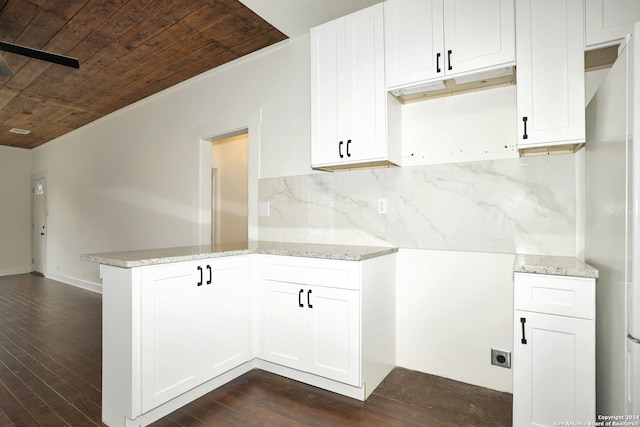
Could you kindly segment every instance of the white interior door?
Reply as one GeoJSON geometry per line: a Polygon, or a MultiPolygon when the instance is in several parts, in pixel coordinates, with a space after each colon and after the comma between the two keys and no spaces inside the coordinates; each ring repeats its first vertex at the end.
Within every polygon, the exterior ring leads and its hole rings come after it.
{"type": "Polygon", "coordinates": [[[32,271],[37,273],[44,274],[46,270],[46,239],[47,235],[46,224],[47,209],[46,202],[47,191],[46,178],[39,178],[32,181],[32,271]]]}

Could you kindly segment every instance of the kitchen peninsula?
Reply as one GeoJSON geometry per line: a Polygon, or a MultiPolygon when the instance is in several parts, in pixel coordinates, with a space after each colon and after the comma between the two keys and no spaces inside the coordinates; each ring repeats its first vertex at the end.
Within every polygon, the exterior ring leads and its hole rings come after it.
{"type": "Polygon", "coordinates": [[[102,419],[109,426],[144,426],[256,367],[363,401],[395,366],[395,248],[271,242],[251,242],[242,244],[186,247],[83,255],[82,260],[100,263],[100,274],[103,281],[103,356],[102,419]]]}

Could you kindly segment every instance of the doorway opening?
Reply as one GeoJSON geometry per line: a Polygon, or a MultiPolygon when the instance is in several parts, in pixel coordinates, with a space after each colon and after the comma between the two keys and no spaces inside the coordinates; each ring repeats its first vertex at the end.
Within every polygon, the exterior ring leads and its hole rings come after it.
{"type": "Polygon", "coordinates": [[[32,228],[31,232],[32,248],[32,260],[31,271],[36,274],[43,275],[46,271],[46,232],[47,206],[46,202],[47,194],[47,181],[46,177],[34,177],[32,180],[32,228]]]}
{"type": "Polygon", "coordinates": [[[211,140],[212,149],[211,162],[211,244],[223,244],[247,242],[249,230],[248,219],[248,174],[249,152],[249,133],[245,130],[240,133],[236,133],[224,135],[219,138],[211,140]]]}

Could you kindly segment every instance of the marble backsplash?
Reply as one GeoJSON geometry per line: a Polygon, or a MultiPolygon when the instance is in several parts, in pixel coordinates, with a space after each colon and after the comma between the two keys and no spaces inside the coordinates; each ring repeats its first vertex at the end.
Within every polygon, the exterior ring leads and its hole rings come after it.
{"type": "Polygon", "coordinates": [[[405,248],[576,256],[576,176],[575,155],[549,156],[421,166],[360,170],[263,179],[259,183],[259,201],[270,203],[270,217],[259,217],[259,236],[261,240],[363,245],[389,245],[405,248]],[[387,199],[387,214],[378,214],[378,199],[387,199]]]}

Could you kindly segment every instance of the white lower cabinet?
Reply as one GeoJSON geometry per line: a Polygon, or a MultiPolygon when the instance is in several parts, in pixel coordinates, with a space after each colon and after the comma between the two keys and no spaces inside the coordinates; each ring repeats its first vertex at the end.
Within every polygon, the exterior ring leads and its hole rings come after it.
{"type": "Polygon", "coordinates": [[[255,358],[251,348],[252,337],[250,309],[252,304],[250,266],[251,258],[242,256],[221,258],[130,268],[101,266],[101,276],[103,280],[103,348],[102,421],[109,426],[145,426],[213,388],[212,380],[218,378],[218,385],[224,382],[227,372],[255,358]]]}
{"type": "Polygon", "coordinates": [[[264,347],[261,357],[265,360],[356,386],[360,386],[360,340],[360,298],[359,291],[317,286],[306,286],[302,284],[263,280],[261,287],[263,309],[262,332],[264,347]]]}
{"type": "Polygon", "coordinates": [[[514,318],[513,395],[513,426],[553,426],[563,422],[595,422],[595,279],[516,273],[514,283],[515,309],[514,318]]]}
{"type": "Polygon", "coordinates": [[[141,330],[141,408],[144,413],[248,360],[250,343],[249,326],[249,297],[247,260],[240,257],[232,257],[202,261],[163,265],[142,269],[141,276],[140,324],[141,330]]]}
{"type": "Polygon", "coordinates": [[[280,256],[265,256],[261,258],[259,292],[262,309],[257,332],[259,339],[258,358],[267,362],[265,369],[362,400],[366,399],[395,365],[395,254],[357,262],[280,256]]]}
{"type": "Polygon", "coordinates": [[[200,335],[204,335],[201,308],[197,306],[207,289],[197,286],[196,271],[196,263],[184,263],[150,268],[142,271],[141,301],[141,329],[140,333],[141,343],[141,391],[142,405],[141,409],[143,413],[198,385],[198,381],[202,374],[197,358],[202,354],[200,335]]]}
{"type": "Polygon", "coordinates": [[[248,371],[257,367],[364,401],[395,365],[395,253],[361,261],[346,261],[252,254],[130,268],[101,265],[100,271],[103,282],[102,422],[110,426],[145,426],[248,371]]]}

